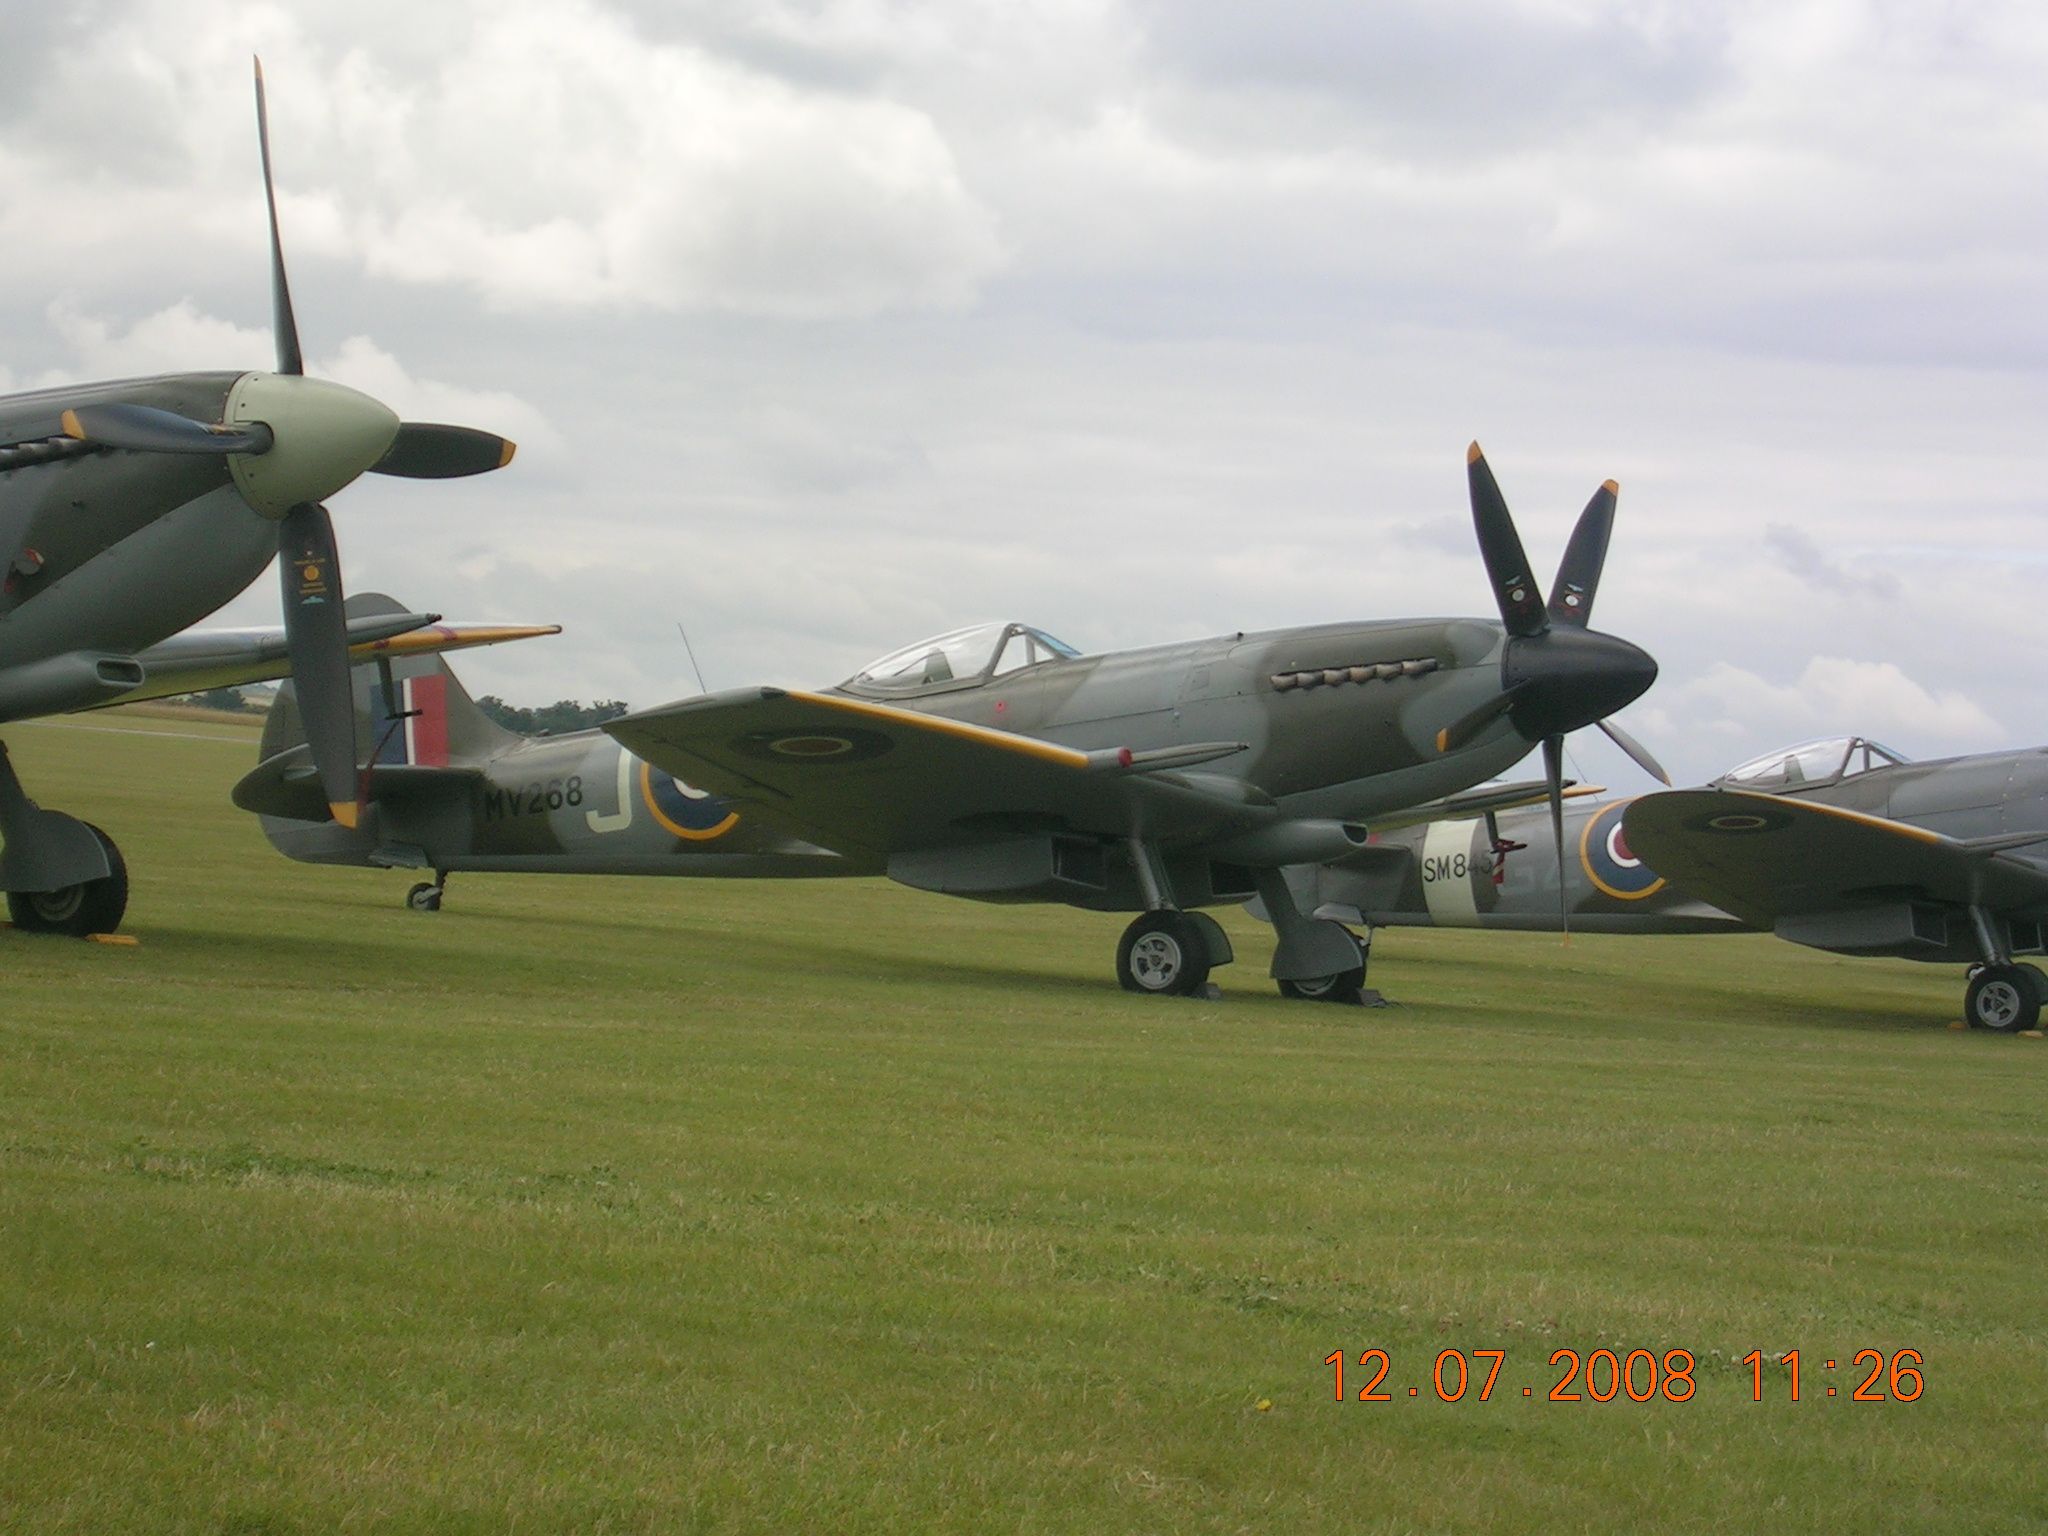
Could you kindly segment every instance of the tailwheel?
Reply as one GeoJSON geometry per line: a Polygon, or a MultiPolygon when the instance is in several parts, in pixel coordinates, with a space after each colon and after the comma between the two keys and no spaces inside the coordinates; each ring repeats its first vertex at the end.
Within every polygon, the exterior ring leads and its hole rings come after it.
{"type": "Polygon", "coordinates": [[[125,913],[130,888],[125,863],[116,845],[100,828],[86,824],[105,853],[110,872],[106,876],[45,892],[7,892],[7,906],[14,926],[23,931],[61,934],[79,937],[116,931],[125,913]]]}
{"type": "Polygon", "coordinates": [[[1277,985],[1282,996],[1292,1000],[1316,1001],[1356,1006],[1364,1002],[1364,985],[1368,954],[1366,943],[1353,932],[1350,937],[1358,953],[1358,966],[1328,976],[1299,980],[1278,980],[1277,985]]]}
{"type": "Polygon", "coordinates": [[[411,887],[407,894],[406,903],[409,910],[420,912],[438,912],[441,908],[446,882],[420,882],[411,887]]]}
{"type": "Polygon", "coordinates": [[[2036,1027],[2044,998],[2043,973],[2035,966],[2020,964],[1997,964],[1980,967],[1972,976],[1966,992],[1965,1015],[1970,1026],[2003,1033],[2015,1033],[2036,1027]]]}
{"type": "Polygon", "coordinates": [[[1148,994],[1184,996],[1198,992],[1207,981],[1210,968],[1207,943],[1199,926],[1185,914],[1171,909],[1145,913],[1128,925],[1117,950],[1117,977],[1124,990],[1148,994]]]}

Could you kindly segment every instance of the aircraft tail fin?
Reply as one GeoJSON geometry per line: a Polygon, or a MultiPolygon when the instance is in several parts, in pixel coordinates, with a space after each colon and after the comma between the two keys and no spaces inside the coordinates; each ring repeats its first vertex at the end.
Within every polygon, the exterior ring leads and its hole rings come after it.
{"type": "MultiPolygon", "coordinates": [[[[523,737],[496,724],[478,707],[440,652],[525,636],[534,631],[443,624],[418,633],[420,640],[356,657],[351,673],[358,742],[365,758],[372,797],[404,780],[421,782],[437,769],[469,774],[475,766],[521,742],[523,737]]],[[[325,804],[305,770],[311,759],[292,683],[282,683],[262,733],[258,766],[234,788],[235,804],[268,817],[317,822],[330,820],[325,804]]],[[[372,592],[347,599],[348,616],[403,610],[389,598],[372,592]]]]}

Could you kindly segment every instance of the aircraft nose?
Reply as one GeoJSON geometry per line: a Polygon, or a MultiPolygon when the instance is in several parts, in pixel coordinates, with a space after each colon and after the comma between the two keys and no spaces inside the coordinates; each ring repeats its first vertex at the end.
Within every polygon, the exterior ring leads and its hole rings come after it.
{"type": "Polygon", "coordinates": [[[1659,668],[1651,655],[1629,641],[1601,632],[1554,626],[1542,633],[1510,640],[1503,663],[1503,685],[1516,696],[1510,715],[1519,733],[1529,740],[1564,734],[1594,724],[1639,698],[1653,684],[1659,668]]]}
{"type": "Polygon", "coordinates": [[[223,419],[237,425],[261,422],[269,427],[274,441],[266,453],[234,453],[228,460],[242,498],[261,514],[280,519],[296,505],[318,502],[352,482],[382,459],[399,432],[399,418],[379,401],[343,385],[297,375],[249,373],[238,380],[229,395],[223,419]]]}

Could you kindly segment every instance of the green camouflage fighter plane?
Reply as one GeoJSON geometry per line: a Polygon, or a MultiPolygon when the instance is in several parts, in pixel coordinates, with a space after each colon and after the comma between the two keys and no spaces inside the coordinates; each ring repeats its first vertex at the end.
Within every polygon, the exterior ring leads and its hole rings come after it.
{"type": "Polygon", "coordinates": [[[1138,912],[1117,948],[1117,977],[1128,990],[1192,994],[1233,954],[1220,926],[1195,908],[1261,896],[1278,921],[1272,975],[1284,985],[1340,991],[1363,971],[1365,951],[1343,926],[1302,914],[1289,899],[1281,869],[1363,846],[1373,818],[1454,794],[1500,773],[1542,743],[1548,792],[1559,794],[1564,733],[1599,723],[1639,757],[1642,751],[1604,721],[1653,682],[1656,663],[1634,644],[1586,628],[1611,529],[1617,488],[1604,484],[1581,515],[1546,605],[1492,474],[1475,443],[1467,457],[1474,521],[1501,617],[1329,624],[1089,657],[1022,623],[995,623],[954,631],[889,654],[839,686],[815,692],[753,687],[684,701],[609,722],[602,728],[653,769],[712,793],[740,821],[825,850],[916,888],[995,902],[1060,902],[1093,910],[1138,912]]]}
{"type": "Polygon", "coordinates": [[[1913,763],[1867,737],[1836,737],[1762,755],[1699,788],[1572,804],[1565,811],[1561,859],[1546,816],[1528,810],[1449,818],[1390,832],[1336,861],[1287,871],[1294,899],[1323,916],[1368,926],[1444,926],[1648,934],[1761,931],[1831,952],[1971,965],[1964,1016],[1975,1027],[2007,1032],[2033,1028],[2048,994],[2048,976],[2013,956],[2045,952],[2048,930],[2048,748],[1913,763]]]}
{"type": "MultiPolygon", "coordinates": [[[[204,372],[74,386],[0,398],[0,723],[293,672],[311,725],[322,786],[338,821],[357,815],[357,767],[349,697],[349,647],[421,630],[433,615],[386,615],[356,627],[344,622],[338,555],[324,499],[368,472],[421,479],[479,474],[510,461],[513,444],[473,429],[401,421],[381,403],[340,385],[305,377],[277,225],[261,67],[256,68],[257,125],[270,225],[276,372],[204,372]],[[280,561],[286,619],[282,633],[180,634],[246,588],[274,558],[280,561]]],[[[112,841],[86,823],[33,804],[0,748],[0,882],[17,926],[80,933],[111,931],[126,907],[126,870],[112,841]]]]}

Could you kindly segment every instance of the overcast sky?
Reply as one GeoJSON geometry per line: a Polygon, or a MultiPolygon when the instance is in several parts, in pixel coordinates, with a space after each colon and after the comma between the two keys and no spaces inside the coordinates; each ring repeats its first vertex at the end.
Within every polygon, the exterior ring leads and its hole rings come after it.
{"type": "MultiPolygon", "coordinates": [[[[1092,650],[1319,621],[1491,611],[1464,495],[1464,445],[1485,444],[1540,571],[1553,567],[1577,511],[1603,477],[1621,481],[1620,517],[1595,622],[1652,650],[1664,676],[1623,719],[1685,782],[1795,737],[1862,729],[1919,756],[2048,741],[2040,582],[2048,570],[2048,12],[2016,0],[1783,0],[1703,6],[1663,0],[959,0],[908,6],[880,0],[451,0],[300,8],[249,0],[72,0],[0,49],[0,388],[274,361],[248,53],[264,55],[285,238],[309,370],[373,391],[405,415],[499,429],[522,443],[507,472],[444,485],[368,478],[333,499],[348,584],[461,618],[562,622],[565,636],[460,660],[474,692],[657,702],[695,690],[676,625],[686,625],[710,685],[829,682],[917,635],[982,617],[1022,617],[1092,650]]],[[[1578,737],[1578,768],[1621,788],[1645,781],[1602,741],[1578,737]]],[[[275,583],[266,577],[221,618],[274,623],[275,583]]]]}

